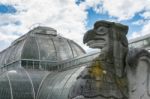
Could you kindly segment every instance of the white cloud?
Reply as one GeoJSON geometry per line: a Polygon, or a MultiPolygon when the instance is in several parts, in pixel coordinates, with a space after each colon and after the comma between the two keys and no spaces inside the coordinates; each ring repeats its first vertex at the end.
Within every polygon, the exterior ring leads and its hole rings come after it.
{"type": "Polygon", "coordinates": [[[3,33],[0,32],[0,50],[4,49],[4,48],[8,47],[8,46],[12,41],[18,37],[18,36],[11,34],[7,35],[9,34],[5,34],[5,32],[3,33]]]}
{"type": "Polygon", "coordinates": [[[83,9],[77,5],[76,5],[74,0],[1,0],[0,3],[14,5],[18,12],[16,14],[10,15],[10,14],[3,16],[5,15],[1,15],[0,17],[4,18],[2,19],[0,19],[0,24],[9,23],[9,25],[3,26],[0,27],[0,31],[3,36],[2,40],[6,41],[11,40],[7,38],[15,39],[13,34],[15,33],[19,33],[23,34],[29,31],[29,29],[35,24],[39,24],[37,23],[44,25],[54,28],[63,36],[68,37],[66,38],[72,39],[80,44],[82,44],[82,37],[86,30],[86,26],[87,12],[83,9]],[[13,24],[10,24],[17,20],[21,21],[21,25],[17,26],[13,24]],[[7,34],[7,36],[5,35],[3,34],[7,34]]]}
{"type": "Polygon", "coordinates": [[[140,15],[142,16],[146,19],[150,19],[150,10],[147,11],[140,15]]]}
{"type": "Polygon", "coordinates": [[[118,20],[126,20],[130,19],[134,17],[136,13],[140,12],[145,9],[145,5],[146,7],[148,2],[147,0],[135,0],[137,1],[131,0],[120,0],[122,1],[118,0],[103,0],[104,4],[104,9],[109,12],[107,13],[110,15],[118,18],[118,20]]]}
{"type": "Polygon", "coordinates": [[[138,37],[143,36],[147,34],[150,34],[150,22],[148,23],[143,26],[141,31],[135,32],[132,33],[131,37],[128,38],[131,39],[138,37]]]}
{"type": "MultiPolygon", "coordinates": [[[[80,5],[82,8],[87,9],[90,7],[98,13],[101,14],[108,13],[108,15],[114,17],[118,19],[114,21],[120,21],[129,20],[131,19],[137,14],[141,15],[143,18],[141,18],[141,19],[131,23],[133,24],[131,25],[143,25],[142,30],[141,30],[137,32],[133,32],[131,37],[129,37],[130,39],[133,38],[138,37],[142,35],[149,34],[150,32],[150,20],[149,22],[150,18],[150,0],[84,0],[86,1],[80,4],[80,5]]],[[[110,19],[107,20],[112,20],[110,16],[110,19]]]]}
{"type": "Polygon", "coordinates": [[[85,10],[91,8],[92,8],[98,13],[102,13],[103,11],[103,7],[101,6],[102,4],[102,0],[85,0],[85,1],[79,4],[80,8],[85,10]]]}
{"type": "Polygon", "coordinates": [[[16,39],[18,36],[12,35],[8,35],[1,33],[0,34],[0,41],[5,40],[7,41],[16,39]]]}
{"type": "MultiPolygon", "coordinates": [[[[134,17],[136,13],[143,12],[141,11],[145,10],[145,12],[147,12],[147,10],[150,10],[150,1],[148,0],[135,0],[137,1],[133,0],[84,0],[86,1],[80,4],[83,7],[81,8],[86,8],[90,7],[94,9],[96,12],[102,14],[102,13],[106,13],[106,12],[111,16],[118,18],[119,21],[124,20],[128,20],[134,17]]],[[[148,13],[144,13],[146,14],[145,16],[149,15],[149,13],[148,13]]]]}
{"type": "MultiPolygon", "coordinates": [[[[20,35],[28,32],[32,25],[37,24],[45,25],[56,29],[61,35],[66,37],[75,41],[87,49],[87,47],[83,46],[82,42],[83,36],[86,30],[87,9],[92,8],[95,12],[100,14],[108,12],[107,13],[111,16],[116,17],[119,21],[122,20],[128,20],[134,17],[136,13],[138,13],[142,11],[145,11],[140,15],[144,18],[149,18],[150,5],[150,1],[148,0],[119,0],[86,0],[80,4],[79,5],[79,6],[75,4],[75,0],[1,0],[0,3],[13,5],[17,10],[17,13],[12,15],[8,14],[9,15],[0,15],[0,25],[7,23],[10,25],[0,26],[0,35],[3,35],[3,38],[0,39],[4,41],[9,41],[13,40],[20,35]],[[17,21],[21,21],[21,25],[17,25],[13,24],[17,21]]],[[[133,33],[133,35],[136,35],[144,32],[149,30],[147,28],[146,30],[147,23],[139,33],[133,33]]]]}
{"type": "Polygon", "coordinates": [[[147,20],[141,19],[138,20],[131,23],[134,25],[143,25],[147,23],[147,20]]]}

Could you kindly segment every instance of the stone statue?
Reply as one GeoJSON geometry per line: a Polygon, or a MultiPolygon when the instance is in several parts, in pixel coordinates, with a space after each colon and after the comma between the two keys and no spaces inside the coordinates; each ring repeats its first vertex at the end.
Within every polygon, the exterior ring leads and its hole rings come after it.
{"type": "Polygon", "coordinates": [[[126,37],[126,35],[128,31],[128,26],[117,23],[105,21],[101,20],[103,21],[98,21],[94,24],[94,28],[91,30],[87,31],[85,35],[84,36],[83,42],[92,48],[97,48],[101,49],[101,51],[100,55],[91,62],[91,65],[87,66],[81,73],[78,77],[76,82],[72,88],[69,95],[69,99],[150,99],[150,88],[149,83],[150,73],[149,75],[150,69],[149,70],[150,62],[150,54],[145,50],[132,49],[131,51],[128,51],[128,41],[126,37]]]}
{"type": "Polygon", "coordinates": [[[133,49],[129,50],[127,58],[127,71],[129,86],[128,85],[129,89],[129,99],[150,99],[150,53],[148,51],[141,49],[133,49]]]}
{"type": "Polygon", "coordinates": [[[128,30],[127,26],[111,22],[103,21],[97,21],[94,25],[94,29],[87,31],[87,32],[84,37],[83,42],[92,48],[97,48],[101,49],[101,53],[100,53],[99,57],[93,60],[93,63],[85,68],[77,79],[77,80],[74,86],[71,96],[74,97],[82,95],[84,98],[97,99],[127,99],[128,95],[128,88],[127,77],[125,73],[125,58],[127,54],[128,50],[128,44],[126,36],[128,30]]]}

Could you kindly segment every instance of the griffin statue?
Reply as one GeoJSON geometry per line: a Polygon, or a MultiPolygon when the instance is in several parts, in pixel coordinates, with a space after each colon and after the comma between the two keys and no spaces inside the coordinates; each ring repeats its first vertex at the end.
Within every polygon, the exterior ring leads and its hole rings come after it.
{"type": "Polygon", "coordinates": [[[141,49],[129,49],[128,46],[128,41],[126,37],[128,30],[128,26],[117,23],[105,21],[103,19],[102,21],[98,21],[94,24],[94,28],[86,32],[83,39],[83,43],[90,47],[91,48],[96,48],[101,49],[100,55],[91,62],[91,64],[84,69],[77,78],[76,82],[75,83],[72,87],[69,94],[69,99],[150,99],[150,81],[149,83],[150,75],[150,67],[149,69],[150,63],[150,55],[148,51],[141,49]]]}

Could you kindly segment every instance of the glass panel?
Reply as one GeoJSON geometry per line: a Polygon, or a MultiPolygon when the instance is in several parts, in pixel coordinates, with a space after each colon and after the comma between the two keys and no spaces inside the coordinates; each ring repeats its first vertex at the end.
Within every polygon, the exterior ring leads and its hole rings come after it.
{"type": "Polygon", "coordinates": [[[22,60],[21,63],[21,65],[26,68],[27,68],[28,62],[26,60],[22,60]]]}
{"type": "Polygon", "coordinates": [[[12,51],[8,54],[10,54],[8,59],[7,62],[8,63],[14,62],[15,61],[15,57],[17,45],[13,45],[10,50],[12,51]]]}
{"type": "Polygon", "coordinates": [[[17,60],[21,59],[22,50],[24,46],[25,40],[23,40],[19,42],[17,46],[16,51],[15,60],[17,60]]]}
{"type": "Polygon", "coordinates": [[[49,88],[53,87],[51,86],[51,82],[52,84],[54,79],[55,80],[58,74],[59,73],[54,72],[56,73],[53,73],[49,74],[45,80],[44,81],[38,94],[37,99],[49,99],[47,98],[49,93],[49,88]]]}
{"type": "Polygon", "coordinates": [[[54,99],[52,98],[57,99],[57,97],[55,97],[60,95],[61,87],[62,89],[69,76],[66,75],[71,74],[71,71],[64,71],[66,72],[62,72],[58,73],[59,72],[55,73],[51,73],[46,79],[43,84],[41,89],[39,93],[38,99],[54,99]]]}
{"type": "MultiPolygon", "coordinates": [[[[53,95],[54,96],[60,95],[56,93],[54,87],[55,89],[55,85],[59,86],[57,85],[59,84],[61,80],[65,79],[65,77],[67,74],[67,72],[62,72],[58,74],[53,81],[53,82],[48,84],[49,86],[48,85],[49,89],[48,92],[49,90],[48,97],[46,98],[51,99],[52,99],[53,95]]],[[[59,90],[58,86],[56,90],[59,90]]],[[[55,97],[55,99],[56,99],[56,98],[55,97]]]]}
{"type": "Polygon", "coordinates": [[[11,49],[13,48],[9,48],[8,50],[7,48],[7,53],[5,55],[5,64],[8,64],[10,62],[8,60],[11,54],[12,50],[11,49]]]}
{"type": "Polygon", "coordinates": [[[34,67],[33,61],[27,61],[27,65],[26,68],[29,69],[33,69],[34,67]]]}
{"type": "Polygon", "coordinates": [[[70,47],[66,39],[62,38],[53,38],[53,39],[56,49],[58,57],[58,60],[64,60],[68,59],[73,58],[72,52],[70,47]]]}
{"type": "Polygon", "coordinates": [[[72,41],[70,41],[70,44],[73,50],[74,57],[83,55],[84,54],[85,54],[84,50],[78,45],[74,42],[72,41]]]}
{"type": "Polygon", "coordinates": [[[132,46],[134,48],[136,48],[136,43],[133,43],[132,46]]]}
{"type": "Polygon", "coordinates": [[[47,77],[42,85],[41,89],[39,93],[39,97],[38,95],[37,99],[68,99],[69,89],[70,91],[71,86],[75,83],[76,79],[76,78],[80,73],[83,69],[83,66],[82,68],[78,68],[70,70],[59,72],[55,73],[57,74],[53,73],[49,74],[49,76],[47,77]]]}
{"type": "Polygon", "coordinates": [[[0,99],[11,99],[11,94],[9,82],[7,77],[7,73],[2,74],[4,75],[1,74],[0,77],[0,99]]]}
{"type": "Polygon", "coordinates": [[[70,78],[65,85],[59,98],[66,99],[68,98],[69,92],[71,88],[75,82],[80,73],[83,71],[84,67],[80,67],[80,68],[77,69],[79,70],[75,70],[77,71],[73,73],[70,78]]]}
{"type": "Polygon", "coordinates": [[[2,54],[1,58],[0,56],[1,60],[0,63],[2,67],[5,63],[5,59],[6,53],[5,55],[6,51],[5,50],[2,54]]]}
{"type": "Polygon", "coordinates": [[[5,65],[9,63],[13,62],[20,59],[21,57],[20,58],[21,52],[22,49],[21,49],[23,46],[23,42],[19,42],[19,43],[14,44],[16,45],[11,46],[4,51],[2,52],[0,56],[1,56],[0,60],[0,64],[5,64],[5,65]]]}
{"type": "Polygon", "coordinates": [[[27,74],[24,69],[18,67],[18,69],[16,66],[16,69],[8,71],[8,76],[10,80],[13,92],[12,91],[13,95],[13,98],[16,99],[33,99],[34,95],[32,94],[34,94],[33,90],[34,90],[32,86],[31,82],[27,74]]]}
{"type": "Polygon", "coordinates": [[[47,36],[48,37],[44,36],[45,37],[39,36],[41,37],[37,37],[37,42],[39,46],[40,52],[40,59],[43,60],[47,60],[56,61],[56,59],[57,59],[55,50],[52,40],[47,36]]]}
{"type": "Polygon", "coordinates": [[[0,56],[0,68],[2,65],[2,61],[3,53],[1,51],[0,56]]]}
{"type": "Polygon", "coordinates": [[[35,38],[31,37],[28,39],[27,39],[22,52],[22,59],[39,59],[39,53],[37,44],[35,38]]]}
{"type": "Polygon", "coordinates": [[[148,41],[146,40],[144,40],[144,46],[148,45],[148,41]]]}
{"type": "Polygon", "coordinates": [[[140,41],[136,43],[136,47],[143,47],[144,43],[144,41],[140,41]]]}
{"type": "Polygon", "coordinates": [[[11,58],[9,58],[12,52],[14,47],[10,47],[10,48],[6,50],[3,54],[4,54],[3,58],[2,63],[6,65],[12,61],[8,60],[11,58]]]}
{"type": "Polygon", "coordinates": [[[33,84],[36,95],[38,90],[38,89],[42,81],[49,73],[48,71],[44,71],[32,70],[27,70],[28,75],[29,74],[33,84]]]}
{"type": "Polygon", "coordinates": [[[150,38],[148,38],[144,40],[144,47],[146,47],[150,46],[150,38]]]}
{"type": "Polygon", "coordinates": [[[39,69],[40,66],[40,62],[38,61],[34,61],[34,69],[39,69]]]}
{"type": "MultiPolygon", "coordinates": [[[[73,70],[69,70],[64,72],[62,77],[57,80],[53,88],[51,97],[49,98],[52,99],[61,99],[59,98],[63,99],[64,98],[60,97],[63,89],[67,82],[70,78],[72,75],[77,69],[71,69],[73,70]],[[65,74],[65,72],[66,72],[66,73],[65,74]]],[[[62,74],[58,75],[61,76],[61,75],[62,74]]],[[[66,97],[66,99],[67,99],[67,98],[66,97]]]]}
{"type": "Polygon", "coordinates": [[[132,46],[132,44],[129,44],[129,48],[133,47],[132,46]]]}

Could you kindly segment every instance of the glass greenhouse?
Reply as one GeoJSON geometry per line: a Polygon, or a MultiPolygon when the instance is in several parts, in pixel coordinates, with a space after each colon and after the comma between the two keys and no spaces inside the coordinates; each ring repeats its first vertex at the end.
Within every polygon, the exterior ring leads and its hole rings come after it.
{"type": "MultiPolygon", "coordinates": [[[[56,30],[52,28],[39,26],[31,30],[26,34],[16,40],[6,49],[1,52],[0,53],[0,99],[68,99],[70,91],[75,82],[76,82],[79,75],[81,74],[85,75],[82,72],[85,68],[92,64],[94,58],[95,59],[99,54],[99,52],[90,54],[85,54],[85,52],[78,44],[73,41],[58,35],[56,30]]],[[[139,45],[141,44],[145,44],[149,44],[149,38],[145,38],[147,39],[142,40],[142,43],[141,42],[141,38],[140,40],[129,41],[129,46],[131,47],[135,44],[139,45]],[[148,41],[145,43],[145,40],[148,41]]],[[[106,93],[109,91],[105,92],[106,93]]]]}
{"type": "Polygon", "coordinates": [[[26,34],[16,40],[6,49],[1,52],[0,53],[0,88],[0,99],[67,99],[69,91],[72,85],[76,80],[76,78],[83,69],[86,63],[88,61],[92,60],[98,54],[92,54],[87,57],[84,56],[85,52],[80,46],[73,41],[57,35],[57,31],[55,29],[47,27],[43,27],[39,26],[30,31],[26,34]],[[83,64],[80,66],[75,67],[77,66],[75,65],[80,65],[78,64],[83,64]],[[66,69],[68,68],[73,68],[71,69],[66,69]],[[83,61],[83,60],[87,60],[87,61],[83,61]]]}

